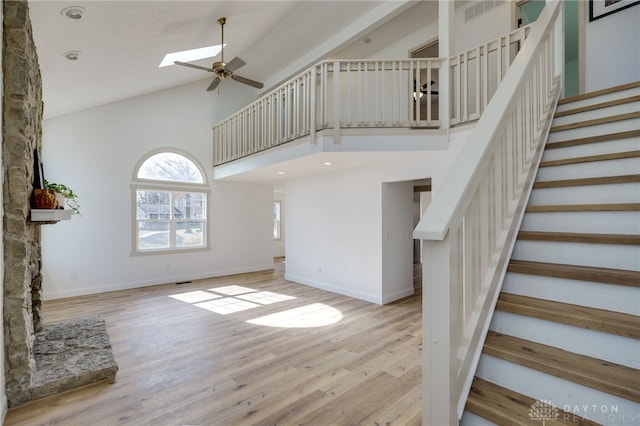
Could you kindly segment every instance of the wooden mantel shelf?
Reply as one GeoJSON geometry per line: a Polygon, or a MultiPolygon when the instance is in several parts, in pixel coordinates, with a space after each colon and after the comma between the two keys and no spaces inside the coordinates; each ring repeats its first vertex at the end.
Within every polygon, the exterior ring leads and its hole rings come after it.
{"type": "Polygon", "coordinates": [[[71,220],[72,210],[68,209],[31,209],[31,215],[30,220],[33,222],[57,222],[63,220],[71,220]]]}

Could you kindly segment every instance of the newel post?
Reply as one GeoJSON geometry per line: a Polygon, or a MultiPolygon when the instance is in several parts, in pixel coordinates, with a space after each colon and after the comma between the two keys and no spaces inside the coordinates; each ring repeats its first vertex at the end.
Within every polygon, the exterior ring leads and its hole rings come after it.
{"type": "Polygon", "coordinates": [[[457,260],[454,256],[449,235],[443,241],[423,240],[424,249],[423,274],[423,383],[423,409],[422,418],[423,425],[458,425],[456,410],[457,393],[456,386],[457,353],[456,320],[456,300],[452,300],[456,287],[454,277],[456,269],[453,263],[457,260]]]}

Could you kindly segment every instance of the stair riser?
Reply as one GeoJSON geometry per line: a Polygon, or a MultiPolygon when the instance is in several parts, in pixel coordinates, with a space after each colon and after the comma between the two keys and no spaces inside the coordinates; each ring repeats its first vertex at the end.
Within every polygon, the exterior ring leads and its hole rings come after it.
{"type": "Polygon", "coordinates": [[[640,234],[640,211],[599,212],[596,211],[592,212],[554,212],[526,213],[520,230],[533,231],[588,233],[635,234],[640,234]]]}
{"type": "Polygon", "coordinates": [[[559,131],[553,131],[549,136],[548,143],[568,140],[593,136],[602,135],[626,131],[638,130],[639,124],[639,120],[629,119],[615,122],[578,128],[559,131]]]}
{"type": "Polygon", "coordinates": [[[629,158],[610,160],[545,167],[540,168],[535,181],[546,181],[572,179],[595,177],[628,175],[640,173],[640,157],[629,158]]]}
{"type": "Polygon", "coordinates": [[[624,399],[612,396],[608,394],[521,366],[487,355],[482,355],[476,376],[477,376],[538,400],[547,400],[560,408],[608,426],[628,424],[637,424],[638,404],[624,399]],[[544,388],[543,392],[537,391],[544,388]],[[611,415],[611,411],[617,412],[611,415]]]}
{"type": "Polygon", "coordinates": [[[554,322],[542,320],[538,318],[501,311],[496,311],[492,320],[490,327],[492,331],[513,336],[534,342],[554,347],[636,369],[640,368],[640,354],[638,350],[638,342],[634,339],[554,322]]]}
{"type": "Polygon", "coordinates": [[[620,312],[640,316],[640,288],[636,287],[609,284],[552,277],[508,272],[503,283],[502,292],[555,301],[620,312]]]}
{"type": "Polygon", "coordinates": [[[560,105],[558,106],[557,111],[564,111],[573,109],[597,104],[601,103],[615,100],[628,97],[640,95],[640,87],[634,88],[607,94],[582,100],[560,105]]]}
{"type": "Polygon", "coordinates": [[[461,420],[459,424],[461,426],[495,426],[495,423],[489,421],[471,412],[465,411],[461,420]]]}
{"type": "Polygon", "coordinates": [[[582,112],[555,118],[552,123],[552,127],[555,126],[570,124],[611,116],[635,112],[640,110],[640,102],[629,102],[631,103],[626,103],[594,110],[582,112]]]}
{"type": "Polygon", "coordinates": [[[553,263],[630,270],[640,270],[640,246],[623,245],[576,243],[517,240],[511,259],[553,263]]]}
{"type": "Polygon", "coordinates": [[[537,188],[533,190],[529,201],[529,205],[553,205],[590,204],[623,203],[640,203],[640,184],[636,183],[621,183],[619,184],[591,185],[551,188],[537,188]]]}
{"type": "Polygon", "coordinates": [[[640,138],[630,138],[586,144],[560,148],[548,149],[543,153],[542,161],[547,161],[596,155],[618,152],[624,152],[640,150],[640,138]]]}

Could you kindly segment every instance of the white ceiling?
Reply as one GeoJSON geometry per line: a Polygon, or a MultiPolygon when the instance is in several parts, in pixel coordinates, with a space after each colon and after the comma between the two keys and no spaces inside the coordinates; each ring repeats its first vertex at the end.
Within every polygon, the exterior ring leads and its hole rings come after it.
{"type": "MultiPolygon", "coordinates": [[[[360,22],[361,33],[352,32],[352,42],[366,35],[368,24],[372,29],[416,3],[405,0],[380,1],[366,0],[246,1],[67,1],[30,1],[30,14],[42,75],[46,119],[202,79],[210,79],[211,75],[198,70],[175,66],[157,68],[165,54],[220,43],[220,28],[216,19],[227,17],[225,28],[225,61],[240,56],[248,63],[236,73],[269,84],[279,83],[273,79],[285,70],[296,72],[291,66],[309,66],[299,62],[311,53],[322,53],[322,44],[336,46],[335,36],[357,21],[373,17],[380,22],[360,22]],[[60,12],[71,5],[85,8],[83,19],[71,20],[60,12]],[[64,53],[75,50],[81,52],[78,61],[65,60],[64,53]],[[381,9],[392,11],[386,18],[376,11],[381,9]]],[[[196,62],[200,65],[208,66],[220,57],[196,62]]],[[[203,91],[208,85],[208,81],[203,81],[203,91]]]]}
{"type": "MultiPolygon", "coordinates": [[[[165,54],[220,43],[220,27],[217,23],[218,18],[225,16],[225,58],[227,62],[238,55],[248,64],[237,71],[238,75],[264,82],[265,91],[321,59],[355,54],[364,57],[423,27],[426,20],[437,16],[437,2],[409,0],[282,0],[191,1],[173,0],[149,1],[83,1],[31,0],[29,4],[34,38],[38,53],[43,83],[44,118],[48,119],[144,94],[201,80],[203,92],[213,77],[203,71],[177,66],[157,68],[165,54]],[[60,12],[70,6],[84,7],[83,19],[71,20],[60,12]],[[65,60],[64,53],[75,50],[81,52],[78,61],[65,60]],[[372,39],[370,43],[364,44],[364,38],[372,39]]],[[[289,178],[348,167],[360,166],[394,158],[390,153],[371,153],[367,155],[345,155],[338,158],[325,154],[320,160],[334,162],[332,167],[318,166],[319,158],[300,159],[249,173],[236,179],[280,185],[289,178]],[[286,170],[286,175],[276,175],[279,170],[286,170]]],[[[220,57],[194,62],[207,68],[220,57]]]]}

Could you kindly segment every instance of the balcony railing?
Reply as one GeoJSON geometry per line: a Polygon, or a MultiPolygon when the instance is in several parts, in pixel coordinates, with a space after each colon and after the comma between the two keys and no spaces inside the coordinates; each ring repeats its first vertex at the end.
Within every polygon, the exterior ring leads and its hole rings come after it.
{"type": "Polygon", "coordinates": [[[367,128],[441,128],[440,115],[449,114],[451,125],[459,125],[478,119],[491,98],[530,31],[530,27],[525,27],[448,59],[436,58],[419,59],[322,61],[267,94],[213,127],[214,147],[214,165],[220,165],[306,136],[314,145],[317,132],[331,129],[335,142],[339,142],[342,129],[367,128]],[[449,68],[451,88],[439,87],[439,74],[443,68],[449,68]],[[450,96],[451,111],[440,111],[439,96],[450,96]]]}

